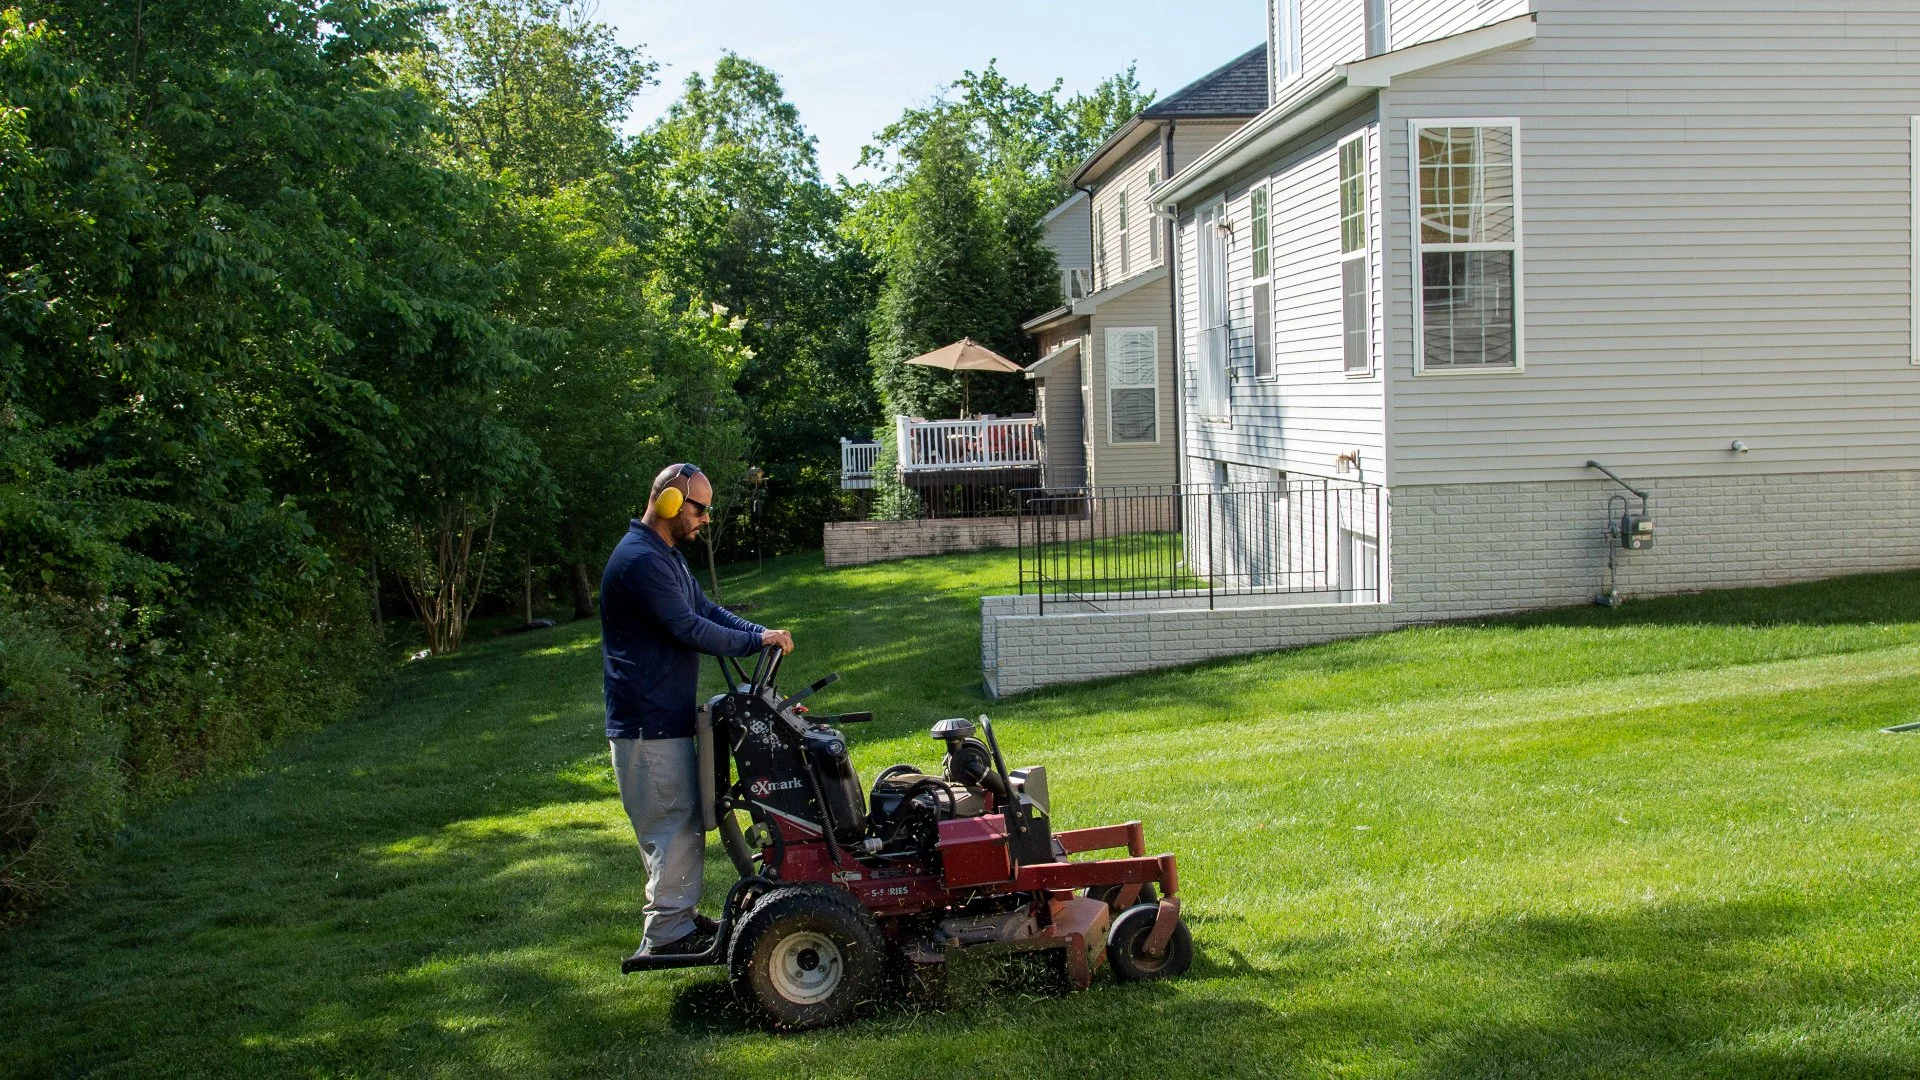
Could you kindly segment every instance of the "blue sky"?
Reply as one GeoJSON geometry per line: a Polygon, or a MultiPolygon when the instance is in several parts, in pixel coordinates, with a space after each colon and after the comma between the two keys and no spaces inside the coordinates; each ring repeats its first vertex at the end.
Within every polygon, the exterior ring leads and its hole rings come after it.
{"type": "Polygon", "coordinates": [[[981,0],[934,4],[905,0],[703,0],[674,6],[645,0],[600,0],[599,18],[617,28],[622,43],[641,46],[663,66],[660,82],[637,102],[630,126],[638,130],[666,111],[689,72],[704,71],[728,48],[776,70],[808,129],[818,137],[820,166],[826,178],[852,170],[862,144],[906,107],[927,102],[943,83],[994,58],[1010,78],[1041,88],[1062,77],[1067,91],[1085,90],[1134,61],[1143,87],[1165,95],[1261,42],[1266,0],[1217,0],[1176,8],[1134,0],[1107,0],[1099,5],[981,0]]]}

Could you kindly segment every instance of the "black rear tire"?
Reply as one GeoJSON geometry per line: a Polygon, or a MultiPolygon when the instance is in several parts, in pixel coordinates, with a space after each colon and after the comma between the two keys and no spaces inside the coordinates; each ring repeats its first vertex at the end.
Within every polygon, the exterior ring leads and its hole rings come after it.
{"type": "Polygon", "coordinates": [[[1185,973],[1194,957],[1192,937],[1184,922],[1177,920],[1162,956],[1155,958],[1145,956],[1144,945],[1156,921],[1159,909],[1156,903],[1131,907],[1114,920],[1109,930],[1107,956],[1118,980],[1130,982],[1169,978],[1185,973]]]}
{"type": "Polygon", "coordinates": [[[849,894],[837,888],[815,885],[777,887],[751,908],[733,936],[729,951],[730,983],[743,1008],[764,1026],[776,1031],[796,1031],[836,1024],[849,1018],[860,1005],[877,998],[884,984],[886,945],[874,918],[849,894]]]}

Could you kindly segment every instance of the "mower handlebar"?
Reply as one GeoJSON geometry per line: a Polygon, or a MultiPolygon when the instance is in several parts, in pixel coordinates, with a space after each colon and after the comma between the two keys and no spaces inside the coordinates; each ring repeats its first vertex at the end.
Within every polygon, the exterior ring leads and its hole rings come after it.
{"type": "Polygon", "coordinates": [[[829,716],[823,719],[829,725],[871,722],[874,717],[872,711],[859,711],[829,716]]]}

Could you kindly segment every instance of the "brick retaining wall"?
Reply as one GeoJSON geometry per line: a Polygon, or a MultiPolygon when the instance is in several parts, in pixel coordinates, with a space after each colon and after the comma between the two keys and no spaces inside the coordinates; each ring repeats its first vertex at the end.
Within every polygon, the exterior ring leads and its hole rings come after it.
{"type": "Polygon", "coordinates": [[[831,568],[918,557],[1016,546],[1017,522],[1015,518],[977,518],[827,523],[823,530],[824,565],[831,568]]]}
{"type": "MultiPolygon", "coordinates": [[[[996,695],[1192,662],[1210,657],[1264,651],[1375,633],[1409,625],[1588,603],[1604,589],[1608,498],[1620,489],[1604,481],[1400,487],[1389,492],[1388,604],[1283,606],[1286,596],[1272,596],[1274,606],[1253,609],[1144,611],[1038,615],[1032,597],[987,597],[982,600],[983,675],[989,692],[996,695]]],[[[1920,471],[1683,478],[1645,482],[1658,530],[1652,549],[1618,552],[1620,595],[1628,597],[1772,584],[1920,566],[1920,471]]]]}

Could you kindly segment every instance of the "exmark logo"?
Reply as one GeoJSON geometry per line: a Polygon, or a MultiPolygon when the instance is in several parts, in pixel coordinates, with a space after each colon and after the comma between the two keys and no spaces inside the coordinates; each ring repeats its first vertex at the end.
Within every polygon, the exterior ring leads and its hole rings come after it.
{"type": "Polygon", "coordinates": [[[777,791],[796,789],[802,786],[803,781],[797,778],[777,782],[769,778],[762,777],[754,780],[748,785],[748,790],[752,795],[763,798],[777,791]]]}

